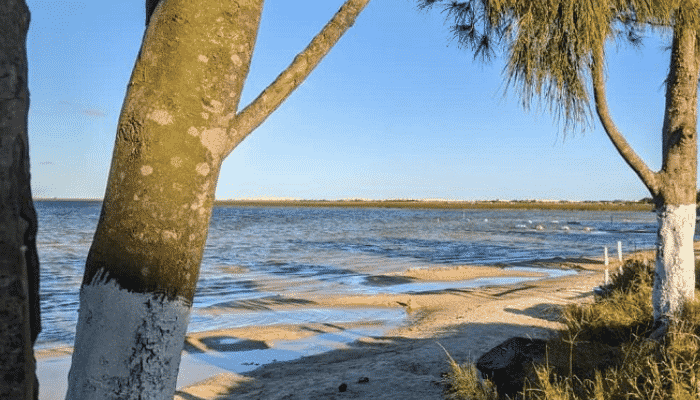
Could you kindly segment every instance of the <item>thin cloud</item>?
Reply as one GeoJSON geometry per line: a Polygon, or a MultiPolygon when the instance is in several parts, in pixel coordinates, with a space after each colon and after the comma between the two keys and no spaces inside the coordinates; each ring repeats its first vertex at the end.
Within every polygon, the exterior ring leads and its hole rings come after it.
{"type": "Polygon", "coordinates": [[[106,114],[100,110],[94,109],[84,109],[86,110],[82,110],[82,114],[93,117],[101,118],[106,116],[106,114]]]}
{"type": "Polygon", "coordinates": [[[100,109],[92,108],[88,108],[83,105],[69,101],[65,100],[61,100],[57,102],[58,106],[58,112],[65,113],[77,113],[86,116],[96,118],[102,118],[106,117],[106,113],[100,109]]]}

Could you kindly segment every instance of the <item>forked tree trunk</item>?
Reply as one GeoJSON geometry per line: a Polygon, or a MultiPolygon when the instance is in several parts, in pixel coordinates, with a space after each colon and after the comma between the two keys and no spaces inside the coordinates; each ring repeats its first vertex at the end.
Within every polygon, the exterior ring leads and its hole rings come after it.
{"type": "Polygon", "coordinates": [[[665,113],[662,135],[662,168],[659,174],[660,183],[656,197],[659,222],[656,263],[656,273],[653,294],[654,315],[656,322],[665,322],[675,317],[685,302],[694,299],[695,285],[695,267],[693,245],[696,217],[697,161],[697,114],[698,72],[700,56],[697,51],[697,31],[680,18],[675,25],[671,54],[671,62],[667,81],[665,113]]]}
{"type": "MultiPolygon", "coordinates": [[[[248,72],[263,6],[263,0],[161,0],[147,17],[147,29],[122,108],[112,162],[98,227],[88,257],[80,294],[80,308],[67,399],[173,399],[180,358],[209,224],[220,167],[223,159],[297,87],[350,26],[369,0],[348,0],[332,20],[280,76],[247,108],[237,114],[241,92],[248,72]]],[[[148,0],[147,9],[155,3],[148,0]]]]}
{"type": "Polygon", "coordinates": [[[88,255],[80,296],[80,306],[67,399],[172,399],[191,306],[206,237],[229,122],[234,117],[252,54],[262,7],[262,0],[246,2],[222,10],[220,1],[162,0],[151,18],[131,79],[120,117],[112,162],[101,213],[94,239],[88,255]]]}
{"type": "Polygon", "coordinates": [[[24,0],[9,0],[0,5],[0,399],[38,399],[38,383],[35,376],[35,361],[33,351],[33,344],[40,330],[38,286],[39,282],[39,267],[36,246],[37,219],[32,200],[30,181],[27,124],[29,101],[26,49],[26,40],[29,23],[29,11],[24,0]]]}
{"type": "Polygon", "coordinates": [[[622,157],[637,174],[654,197],[658,219],[656,268],[652,300],[655,320],[658,326],[655,337],[663,336],[671,320],[677,317],[685,302],[694,299],[695,285],[695,269],[693,243],[696,219],[697,159],[697,87],[700,58],[697,49],[697,33],[692,24],[677,16],[675,23],[668,79],[666,83],[666,99],[662,139],[662,169],[655,173],[640,159],[617,129],[609,113],[606,100],[603,67],[604,60],[603,49],[599,48],[593,53],[592,73],[595,103],[599,118],[610,139],[622,157]]]}

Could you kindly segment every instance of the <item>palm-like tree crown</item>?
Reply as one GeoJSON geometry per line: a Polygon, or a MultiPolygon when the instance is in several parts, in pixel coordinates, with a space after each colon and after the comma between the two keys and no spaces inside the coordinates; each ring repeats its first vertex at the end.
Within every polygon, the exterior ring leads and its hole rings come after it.
{"type": "Polygon", "coordinates": [[[529,107],[532,99],[537,97],[546,102],[556,118],[567,127],[584,126],[589,122],[591,97],[588,91],[593,50],[603,48],[607,39],[625,40],[639,45],[642,32],[647,28],[669,29],[679,17],[698,22],[697,0],[646,0],[476,0],[462,1],[418,0],[418,7],[422,9],[441,7],[456,39],[461,46],[473,50],[477,59],[489,60],[499,46],[507,53],[506,73],[508,86],[516,88],[520,93],[524,107],[529,107]]]}

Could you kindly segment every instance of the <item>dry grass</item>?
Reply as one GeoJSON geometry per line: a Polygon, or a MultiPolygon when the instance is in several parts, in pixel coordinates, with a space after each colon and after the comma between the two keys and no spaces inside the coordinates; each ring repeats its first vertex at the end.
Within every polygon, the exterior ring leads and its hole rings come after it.
{"type": "Polygon", "coordinates": [[[450,364],[449,381],[448,386],[445,392],[445,398],[449,400],[489,400],[498,398],[495,387],[490,381],[481,379],[480,374],[473,363],[469,363],[460,365],[450,358],[450,364]]]}
{"type": "MultiPolygon", "coordinates": [[[[620,273],[614,275],[606,294],[590,305],[572,305],[565,308],[562,318],[566,328],[559,337],[549,342],[548,346],[559,347],[585,342],[596,342],[619,348],[622,355],[615,365],[592,373],[589,378],[581,378],[575,375],[560,376],[547,365],[537,366],[534,380],[526,383],[519,397],[526,400],[581,400],[585,399],[608,400],[626,399],[663,400],[700,399],[700,300],[686,305],[678,320],[673,322],[665,339],[660,342],[647,339],[652,330],[653,312],[651,305],[651,289],[653,273],[653,260],[628,260],[620,273]]],[[[452,370],[448,375],[448,399],[498,399],[494,391],[488,391],[478,397],[473,394],[477,383],[483,387],[473,363],[460,367],[453,360],[452,370]]]]}

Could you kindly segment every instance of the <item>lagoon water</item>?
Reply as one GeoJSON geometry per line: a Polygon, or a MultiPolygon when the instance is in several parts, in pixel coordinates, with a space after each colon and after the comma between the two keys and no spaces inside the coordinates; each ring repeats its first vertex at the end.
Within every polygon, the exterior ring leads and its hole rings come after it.
{"type": "MultiPolygon", "coordinates": [[[[305,322],[346,322],[366,320],[402,320],[403,310],[356,309],[332,310],[302,307],[293,311],[271,311],[269,306],[278,302],[294,302],[295,293],[363,294],[411,292],[512,283],[515,279],[485,279],[457,282],[391,285],[372,276],[415,268],[464,265],[517,265],[521,268],[530,262],[560,258],[601,257],[605,245],[615,255],[617,241],[622,241],[623,253],[653,247],[656,237],[656,214],[648,212],[501,210],[432,210],[365,208],[279,208],[218,206],[214,209],[189,328],[193,331],[230,327],[305,322]]],[[[42,331],[37,342],[37,348],[72,345],[77,318],[78,294],[86,258],[100,213],[101,202],[37,201],[35,205],[39,216],[38,248],[41,266],[42,331]]],[[[549,271],[550,275],[573,273],[569,271],[549,271]]]]}

